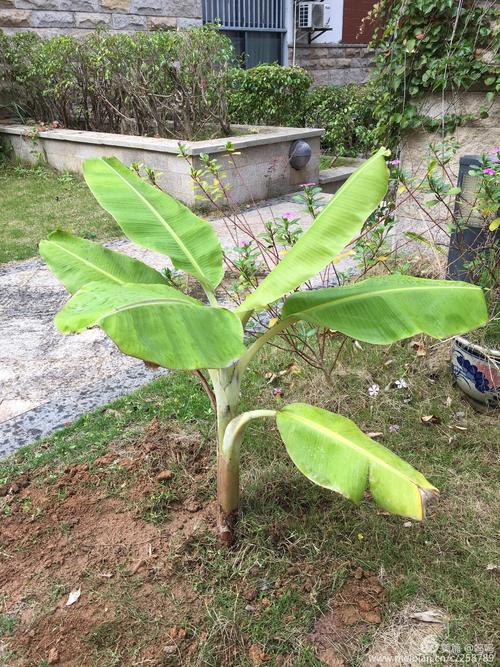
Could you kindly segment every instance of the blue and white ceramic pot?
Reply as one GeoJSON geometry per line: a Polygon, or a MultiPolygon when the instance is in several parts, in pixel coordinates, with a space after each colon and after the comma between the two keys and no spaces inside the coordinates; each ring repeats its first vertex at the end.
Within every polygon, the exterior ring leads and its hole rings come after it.
{"type": "Polygon", "coordinates": [[[500,350],[490,349],[470,342],[462,337],[456,337],[454,341],[452,351],[452,371],[458,385],[466,395],[474,401],[490,408],[500,407],[500,350]]]}

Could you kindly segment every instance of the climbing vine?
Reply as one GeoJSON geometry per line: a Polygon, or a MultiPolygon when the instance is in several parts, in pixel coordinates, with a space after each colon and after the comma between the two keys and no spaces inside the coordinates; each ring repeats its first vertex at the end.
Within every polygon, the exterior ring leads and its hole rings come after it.
{"type": "Polygon", "coordinates": [[[418,102],[425,94],[444,91],[471,90],[485,91],[485,102],[479,113],[484,117],[488,115],[488,109],[500,87],[500,73],[497,56],[500,39],[497,26],[500,15],[497,2],[490,0],[380,0],[374,7],[368,19],[376,24],[371,44],[377,51],[375,79],[380,92],[374,110],[378,122],[377,132],[381,141],[394,145],[397,141],[401,129],[421,127],[431,131],[441,129],[446,132],[472,119],[471,115],[448,114],[443,118],[432,118],[419,111],[418,102]]]}

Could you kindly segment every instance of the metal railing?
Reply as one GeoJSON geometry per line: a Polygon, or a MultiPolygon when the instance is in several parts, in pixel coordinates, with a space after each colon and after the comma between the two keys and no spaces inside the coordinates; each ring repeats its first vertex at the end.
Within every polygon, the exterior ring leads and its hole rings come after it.
{"type": "Polygon", "coordinates": [[[285,0],[203,0],[203,19],[205,23],[219,23],[222,29],[272,31],[282,31],[286,30],[285,21],[285,0]]]}

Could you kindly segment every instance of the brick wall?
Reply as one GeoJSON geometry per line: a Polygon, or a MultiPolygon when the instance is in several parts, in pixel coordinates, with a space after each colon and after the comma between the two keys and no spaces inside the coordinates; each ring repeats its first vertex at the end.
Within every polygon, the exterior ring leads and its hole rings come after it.
{"type": "MultiPolygon", "coordinates": [[[[296,45],[295,64],[304,68],[313,76],[315,85],[343,85],[349,83],[364,83],[368,79],[373,62],[373,51],[364,45],[326,44],[314,44],[296,45]]],[[[292,63],[292,49],[289,49],[289,62],[292,63]]]]}
{"type": "Polygon", "coordinates": [[[371,38],[372,28],[369,24],[363,26],[363,32],[360,32],[363,20],[375,4],[374,0],[344,0],[343,13],[342,42],[348,44],[367,44],[371,38]]]}
{"type": "Polygon", "coordinates": [[[201,0],[0,0],[0,28],[9,34],[16,31],[31,30],[45,36],[61,33],[82,34],[100,27],[105,27],[112,31],[129,31],[183,27],[201,24],[202,11],[201,0]]]}

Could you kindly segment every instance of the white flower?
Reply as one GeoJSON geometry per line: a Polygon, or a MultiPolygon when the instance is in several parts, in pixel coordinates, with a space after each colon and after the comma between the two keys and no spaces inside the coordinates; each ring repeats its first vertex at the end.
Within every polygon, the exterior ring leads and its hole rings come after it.
{"type": "Polygon", "coordinates": [[[400,427],[398,424],[390,424],[389,427],[389,432],[394,433],[399,431],[400,427]]]}
{"type": "Polygon", "coordinates": [[[380,390],[380,388],[378,384],[373,384],[368,388],[368,392],[369,396],[373,397],[377,396],[380,390]]]}
{"type": "Polygon", "coordinates": [[[400,378],[395,381],[394,384],[397,389],[401,389],[408,388],[408,385],[405,379],[404,378],[400,378]]]}

